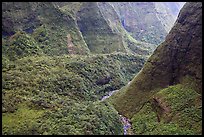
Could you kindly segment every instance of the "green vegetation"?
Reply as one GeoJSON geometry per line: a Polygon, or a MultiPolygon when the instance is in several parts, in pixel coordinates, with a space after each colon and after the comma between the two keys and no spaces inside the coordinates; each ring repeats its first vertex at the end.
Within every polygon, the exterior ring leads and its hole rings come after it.
{"type": "Polygon", "coordinates": [[[143,56],[147,55],[148,56],[154,51],[157,46],[157,45],[152,44],[139,41],[133,38],[130,34],[130,33],[125,30],[122,26],[118,25],[117,27],[120,32],[123,36],[124,42],[124,46],[128,52],[135,54],[143,55],[143,56]]]}
{"type": "Polygon", "coordinates": [[[33,40],[34,37],[34,42],[36,42],[42,51],[46,54],[51,56],[56,55],[70,54],[71,53],[84,55],[91,53],[111,53],[116,52],[131,53],[135,53],[139,55],[146,56],[152,53],[152,52],[155,47],[155,45],[144,43],[137,41],[132,37],[128,33],[121,25],[120,20],[118,16],[115,12],[110,5],[106,8],[97,3],[71,3],[73,2],[65,3],[67,2],[59,3],[35,3],[29,2],[31,3],[3,3],[3,27],[3,37],[11,36],[12,35],[19,31],[23,31],[30,35],[33,40]],[[71,37],[71,41],[73,45],[71,50],[74,52],[70,52],[68,47],[67,38],[69,34],[71,37]]]}
{"type": "Polygon", "coordinates": [[[35,41],[34,39],[24,32],[20,31],[19,31],[9,38],[9,40],[4,40],[3,44],[2,45],[4,51],[3,54],[8,56],[10,60],[15,60],[19,58],[21,58],[30,55],[37,55],[43,52],[41,50],[35,41]]]}
{"type": "MultiPolygon", "coordinates": [[[[96,134],[123,134],[122,124],[116,111],[110,104],[101,102],[96,102],[110,91],[118,89],[125,85],[142,67],[146,58],[140,55],[135,55],[121,52],[125,51],[123,46],[120,47],[123,43],[120,36],[112,32],[108,25],[104,26],[105,31],[111,35],[102,34],[93,36],[91,35],[92,43],[103,45],[102,47],[93,44],[89,45],[85,43],[87,37],[83,35],[79,30],[75,16],[76,13],[70,13],[65,7],[59,8],[55,4],[47,3],[25,3],[27,4],[20,3],[16,5],[4,3],[3,16],[8,19],[7,22],[12,22],[9,24],[3,23],[2,52],[2,96],[3,128],[3,134],[96,134]],[[71,38],[71,42],[73,45],[74,54],[70,55],[67,39],[68,34],[71,38]],[[103,51],[103,53],[112,53],[110,54],[90,54],[89,47],[91,51],[103,51]],[[110,46],[110,48],[104,48],[104,44],[110,46]],[[31,8],[33,11],[26,11],[31,8]]],[[[103,25],[103,21],[98,23],[103,25]]]]}
{"type": "Polygon", "coordinates": [[[201,95],[196,92],[196,91],[192,89],[179,84],[174,86],[170,86],[167,88],[163,89],[154,95],[149,101],[149,102],[144,105],[140,111],[133,116],[131,120],[133,124],[133,128],[135,133],[137,134],[154,135],[186,135],[201,134],[202,130],[202,112],[201,95]]]}
{"type": "Polygon", "coordinates": [[[84,38],[91,52],[96,54],[101,53],[105,54],[106,53],[120,52],[127,53],[123,45],[122,39],[119,35],[113,34],[101,34],[103,35],[94,34],[93,32],[89,32],[92,34],[83,34],[84,36],[84,38]]]}
{"type": "Polygon", "coordinates": [[[67,41],[67,35],[70,34],[72,38],[72,43],[73,43],[76,54],[86,54],[90,52],[78,28],[74,18],[70,14],[66,14],[56,7],[51,3],[42,3],[44,2],[36,3],[29,2],[27,3],[22,3],[3,3],[3,7],[4,7],[2,15],[4,16],[2,27],[3,29],[3,33],[6,38],[19,31],[23,31],[30,35],[33,40],[34,37],[34,40],[43,51],[45,54],[53,56],[54,55],[59,55],[68,54],[67,41]]]}
{"type": "Polygon", "coordinates": [[[29,56],[13,61],[9,61],[4,55],[2,67],[2,108],[4,121],[16,119],[22,113],[23,108],[17,104],[28,102],[36,111],[29,111],[26,115],[30,115],[30,113],[35,113],[39,110],[46,110],[46,113],[41,117],[40,122],[36,124],[37,119],[33,118],[33,122],[29,122],[27,116],[21,118],[20,122],[15,124],[15,128],[6,122],[3,122],[3,134],[122,134],[122,125],[119,120],[117,112],[112,109],[108,104],[96,103],[91,110],[84,108],[90,108],[92,104],[110,91],[119,88],[127,83],[128,80],[131,79],[135,72],[133,68],[128,71],[129,66],[137,66],[138,60],[134,57],[123,55],[115,55],[82,56],[79,55],[73,56],[61,56],[51,57],[42,55],[36,56],[29,56]],[[23,129],[27,122],[28,121],[30,128],[25,131],[23,129]],[[112,78],[107,83],[103,83],[103,80],[107,77],[112,78]],[[130,59],[129,58],[135,59],[135,64],[132,62],[124,62],[130,59]],[[66,109],[66,116],[60,117],[57,115],[61,115],[66,109]],[[68,123],[67,127],[59,120],[68,123]],[[69,119],[77,115],[75,119],[69,119]],[[117,71],[122,73],[113,73],[117,71]]]}
{"type": "Polygon", "coordinates": [[[42,30],[38,29],[39,33],[33,33],[32,36],[23,32],[19,32],[12,37],[7,39],[3,39],[2,48],[3,52],[2,59],[2,96],[3,128],[3,134],[123,134],[122,124],[116,111],[109,103],[97,102],[100,99],[110,91],[121,88],[123,86],[141,69],[146,59],[140,56],[122,53],[86,55],[72,55],[50,56],[44,54],[44,51],[39,48],[37,42],[33,42],[38,39],[37,35],[44,35],[44,27],[42,30]],[[22,54],[15,52],[22,48],[26,52],[22,54]],[[32,54],[33,48],[37,48],[36,52],[32,54]],[[15,50],[13,47],[9,45],[15,45],[15,50]],[[37,46],[38,47],[33,47],[33,43],[37,46]],[[23,118],[19,116],[23,114],[23,118]],[[16,124],[10,124],[14,122],[16,124]]]}
{"type": "Polygon", "coordinates": [[[54,135],[58,134],[63,135],[78,135],[82,134],[87,135],[107,135],[114,134],[118,135],[123,133],[122,129],[122,125],[119,120],[119,117],[116,111],[107,104],[95,102],[96,103],[91,103],[85,102],[87,103],[79,102],[81,103],[73,102],[72,103],[70,107],[70,100],[69,103],[65,103],[62,108],[46,114],[44,119],[42,119],[42,123],[41,128],[43,128],[43,133],[41,134],[50,134],[54,135]]]}
{"type": "Polygon", "coordinates": [[[80,19],[76,20],[80,30],[81,31],[85,41],[87,44],[91,52],[96,53],[111,53],[115,51],[118,52],[122,52],[126,53],[127,52],[124,47],[121,35],[113,32],[113,31],[100,11],[99,7],[98,7],[97,3],[83,3],[78,13],[77,12],[77,17],[80,19]],[[94,12],[94,17],[93,15],[94,12]]]}
{"type": "Polygon", "coordinates": [[[3,131],[4,135],[59,135],[80,135],[84,134],[89,135],[112,135],[110,134],[119,135],[123,135],[122,125],[119,119],[119,116],[115,110],[109,104],[105,103],[93,102],[95,103],[84,102],[76,103],[80,101],[69,100],[65,99],[68,97],[62,97],[64,98],[58,101],[63,101],[63,105],[53,109],[37,108],[38,106],[31,108],[24,104],[18,105],[18,110],[13,113],[3,113],[2,119],[3,131]]]}
{"type": "Polygon", "coordinates": [[[112,2],[114,3],[110,3],[114,8],[114,9],[120,17],[121,23],[127,32],[129,32],[131,36],[137,40],[144,42],[153,44],[157,45],[164,41],[165,37],[168,33],[165,29],[167,25],[167,27],[172,27],[173,23],[174,23],[175,17],[173,17],[171,12],[169,12],[167,7],[166,6],[161,10],[162,9],[157,9],[156,5],[163,5],[164,7],[163,3],[139,3],[141,2],[133,3],[118,3],[112,2]],[[164,16],[166,20],[164,22],[164,16]]]}
{"type": "MultiPolygon", "coordinates": [[[[88,135],[119,135],[123,134],[123,125],[119,113],[131,119],[133,129],[135,134],[150,135],[183,135],[202,134],[202,103],[201,95],[202,77],[200,53],[201,49],[200,40],[194,30],[200,30],[201,22],[197,22],[196,18],[194,28],[188,27],[188,23],[182,21],[186,18],[178,20],[180,24],[171,31],[181,30],[182,33],[168,34],[167,41],[158,47],[153,55],[146,63],[142,71],[138,74],[147,58],[157,46],[155,45],[135,40],[135,38],[157,44],[163,40],[166,33],[164,27],[160,27],[163,23],[156,20],[157,14],[153,15],[148,14],[142,19],[143,14],[154,12],[154,4],[150,3],[151,7],[145,10],[138,8],[138,21],[128,20],[124,21],[124,17],[120,20],[121,15],[108,3],[71,3],[68,5],[65,3],[29,3],[3,3],[2,10],[3,15],[2,32],[2,123],[3,135],[79,135],[83,134],[88,135]],[[99,101],[103,96],[108,95],[109,91],[117,90],[121,89],[105,101],[99,101]],[[186,39],[190,33],[193,36],[187,40],[186,39]],[[142,30],[134,26],[141,26],[142,30]],[[182,23],[187,25],[182,28],[182,23]],[[140,20],[145,23],[140,24],[140,20]],[[147,33],[145,29],[150,29],[147,33]],[[183,32],[188,32],[186,36],[183,32]]],[[[188,18],[188,14],[195,10],[189,10],[189,13],[181,13],[184,17],[188,18]]],[[[132,18],[134,12],[130,12],[128,18],[132,18]]],[[[202,17],[195,12],[195,17],[202,17]]],[[[198,11],[202,8],[198,5],[198,11]]]]}
{"type": "Polygon", "coordinates": [[[44,112],[46,111],[42,110],[30,108],[24,103],[23,104],[19,104],[18,107],[19,109],[14,113],[3,113],[2,118],[2,122],[3,128],[2,126],[3,132],[3,134],[7,135],[11,135],[13,134],[17,135],[28,134],[36,134],[36,127],[40,119],[40,117],[42,117],[44,112]]]}

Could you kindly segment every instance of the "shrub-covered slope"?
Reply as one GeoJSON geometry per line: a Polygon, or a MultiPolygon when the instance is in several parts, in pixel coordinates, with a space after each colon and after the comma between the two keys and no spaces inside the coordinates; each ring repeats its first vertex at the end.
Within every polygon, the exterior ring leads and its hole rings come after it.
{"type": "MultiPolygon", "coordinates": [[[[175,25],[167,36],[165,41],[159,46],[145,64],[143,68],[134,78],[130,83],[121,89],[121,92],[116,93],[110,100],[114,105],[117,110],[122,114],[130,118],[135,116],[136,118],[132,118],[137,122],[137,117],[142,115],[142,110],[149,115],[146,109],[142,109],[144,105],[147,107],[147,102],[152,99],[160,93],[165,93],[161,99],[160,97],[156,99],[157,107],[162,107],[167,106],[167,108],[160,108],[160,111],[164,111],[169,108],[174,108],[179,110],[176,112],[169,112],[167,123],[171,122],[179,126],[179,132],[175,131],[170,131],[163,134],[185,134],[185,132],[181,131],[182,126],[190,130],[188,133],[191,134],[201,134],[201,113],[200,108],[202,108],[201,102],[202,82],[202,28],[201,30],[202,22],[202,3],[197,2],[195,3],[186,3],[182,9],[177,20],[175,25]],[[196,122],[192,127],[186,123],[186,126],[183,122],[188,121],[193,123],[196,122]],[[171,100],[171,96],[175,97],[173,103],[167,100],[171,100]],[[180,102],[182,98],[186,98],[186,102],[180,102]],[[176,84],[181,84],[182,86],[177,87],[176,84]],[[193,119],[189,118],[191,113],[192,115],[193,119]],[[174,114],[179,116],[172,117],[174,114]],[[193,118],[200,117],[196,120],[193,118]],[[176,93],[180,91],[180,92],[184,94],[176,93]],[[195,129],[192,128],[196,125],[195,129]],[[168,88],[163,91],[164,88],[168,88]],[[186,105],[183,108],[182,105],[186,105]],[[195,115],[192,113],[196,113],[195,115]]],[[[145,131],[145,129],[141,132],[135,131],[139,134],[160,134],[156,131],[160,127],[156,127],[155,131],[145,131]]],[[[135,129],[139,128],[139,124],[135,122],[135,129]]],[[[150,122],[146,121],[145,124],[151,124],[150,122]]],[[[145,121],[145,116],[141,119],[145,121]]],[[[164,112],[157,112],[159,114],[164,112]]],[[[165,116],[163,117],[166,121],[165,116]]]]}
{"type": "Polygon", "coordinates": [[[67,36],[70,35],[72,44],[71,50],[74,50],[74,53],[85,54],[89,53],[89,50],[80,32],[74,19],[71,15],[61,12],[58,7],[53,4],[49,2],[25,2],[27,3],[21,2],[2,2],[2,34],[5,38],[5,36],[10,36],[14,34],[19,31],[23,31],[29,34],[31,34],[38,43],[43,52],[49,55],[55,55],[68,54],[70,49],[67,36]]]}
{"type": "MultiPolygon", "coordinates": [[[[16,3],[3,3],[2,33],[2,126],[2,130],[3,134],[88,134],[123,134],[122,124],[116,110],[110,104],[97,101],[110,91],[118,89],[125,85],[142,67],[148,54],[147,49],[143,50],[138,50],[140,55],[135,55],[127,53],[97,54],[90,54],[89,48],[86,44],[77,23],[75,14],[80,8],[80,3],[71,4],[77,7],[75,10],[67,8],[66,5],[60,5],[56,3],[16,3]],[[74,54],[88,54],[86,55],[72,55],[74,54]]],[[[117,44],[114,50],[110,52],[117,51],[117,44]]],[[[99,20],[105,20],[101,16],[99,20]]],[[[110,31],[108,26],[106,32],[110,31]]]]}
{"type": "Polygon", "coordinates": [[[147,56],[154,50],[155,45],[135,40],[122,26],[117,14],[111,5],[102,3],[71,3],[29,2],[25,3],[17,2],[8,3],[4,2],[2,4],[2,130],[3,134],[76,134],[123,134],[122,124],[116,110],[109,103],[97,101],[110,91],[118,89],[128,83],[133,77],[143,66],[147,56]],[[104,53],[102,54],[94,54],[96,53],[104,53]]]}
{"type": "MultiPolygon", "coordinates": [[[[139,56],[124,54],[117,54],[85,55],[48,56],[41,54],[27,54],[18,58],[18,54],[13,54],[15,58],[14,60],[9,60],[7,56],[9,54],[3,54],[2,63],[2,118],[3,134],[123,134],[122,124],[116,110],[109,104],[97,101],[100,99],[110,91],[121,88],[123,86],[141,69],[144,63],[145,59],[139,56]]],[[[17,37],[14,37],[20,47],[26,43],[17,37]]],[[[32,51],[28,45],[26,47],[28,51],[32,51]]],[[[13,56],[8,56],[12,59],[13,59],[13,56]]]]}
{"type": "Polygon", "coordinates": [[[90,3],[86,2],[82,3],[62,2],[63,3],[40,2],[27,2],[29,3],[16,2],[8,3],[3,1],[2,6],[2,36],[6,38],[13,35],[19,31],[23,31],[31,35],[35,39],[39,46],[45,54],[50,55],[75,54],[83,54],[96,53],[111,53],[115,52],[132,53],[136,53],[142,55],[149,55],[155,49],[156,45],[145,43],[141,43],[130,36],[122,26],[118,17],[114,10],[110,5],[104,10],[102,3],[90,3]],[[115,25],[111,24],[109,19],[112,19],[111,22],[117,22],[115,25]],[[120,29],[120,31],[115,32],[115,28],[120,29]],[[106,16],[104,15],[111,15],[111,17],[106,16]]]}
{"type": "Polygon", "coordinates": [[[133,129],[135,133],[135,134],[154,135],[198,135],[202,134],[202,99],[201,94],[197,93],[194,89],[178,84],[179,85],[170,86],[161,90],[157,93],[145,104],[144,105],[139,112],[134,115],[133,116],[131,120],[133,124],[133,129]]]}
{"type": "Polygon", "coordinates": [[[170,10],[171,4],[157,3],[140,3],[142,2],[130,3],[92,2],[29,2],[25,3],[19,2],[2,2],[2,34],[4,37],[13,35],[18,31],[24,31],[27,33],[32,34],[35,39],[38,43],[43,52],[49,55],[74,54],[81,54],[96,53],[111,53],[115,52],[132,53],[142,55],[150,55],[159,43],[164,40],[167,33],[166,29],[169,30],[173,24],[176,17],[174,16],[179,9],[174,9],[174,13],[170,10]]]}

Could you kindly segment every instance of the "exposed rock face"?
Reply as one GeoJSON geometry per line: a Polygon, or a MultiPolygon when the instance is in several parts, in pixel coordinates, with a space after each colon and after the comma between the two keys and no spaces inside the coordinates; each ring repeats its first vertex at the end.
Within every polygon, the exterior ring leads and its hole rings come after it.
{"type": "Polygon", "coordinates": [[[182,9],[176,22],[175,25],[167,36],[165,42],[158,46],[158,47],[153,54],[148,60],[140,72],[132,81],[126,88],[123,95],[119,96],[115,100],[115,105],[118,110],[123,114],[131,117],[133,113],[137,112],[140,108],[142,104],[150,98],[153,94],[161,89],[170,86],[168,85],[183,84],[191,85],[198,93],[202,93],[202,3],[196,2],[198,3],[186,3],[182,9]]]}
{"type": "Polygon", "coordinates": [[[73,47],[75,47],[72,41],[72,38],[70,34],[68,34],[67,37],[67,44],[68,52],[71,54],[75,54],[76,53],[75,50],[77,50],[73,47]]]}

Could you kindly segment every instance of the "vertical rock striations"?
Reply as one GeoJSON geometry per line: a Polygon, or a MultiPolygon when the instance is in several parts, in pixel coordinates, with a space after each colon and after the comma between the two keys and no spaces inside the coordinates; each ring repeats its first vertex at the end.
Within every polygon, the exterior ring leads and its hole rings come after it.
{"type": "Polygon", "coordinates": [[[113,31],[109,25],[107,21],[103,16],[98,6],[98,3],[94,3],[91,2],[87,3],[83,3],[83,4],[77,14],[77,23],[82,34],[91,52],[96,53],[110,53],[114,51],[122,52],[126,52],[126,51],[124,47],[121,35],[118,34],[114,32],[113,31]]]}
{"type": "Polygon", "coordinates": [[[112,5],[119,16],[123,26],[127,31],[131,33],[134,38],[138,40],[154,44],[160,44],[165,38],[165,37],[173,25],[177,17],[177,15],[181,7],[179,3],[175,3],[173,2],[169,3],[163,2],[129,2],[121,3],[117,2],[111,3],[110,1],[110,5],[112,5]]]}

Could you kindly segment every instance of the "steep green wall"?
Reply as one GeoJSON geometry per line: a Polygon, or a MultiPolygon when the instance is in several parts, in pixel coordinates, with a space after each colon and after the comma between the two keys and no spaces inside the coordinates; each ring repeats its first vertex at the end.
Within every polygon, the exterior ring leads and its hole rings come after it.
{"type": "Polygon", "coordinates": [[[123,45],[122,39],[120,35],[116,33],[114,33],[101,13],[99,8],[98,7],[97,3],[93,3],[89,2],[91,3],[83,3],[83,4],[77,14],[77,23],[88,46],[91,52],[96,53],[111,53],[115,51],[117,51],[126,52],[126,51],[123,45]]]}
{"type": "Polygon", "coordinates": [[[143,104],[154,94],[160,90],[167,87],[171,85],[179,84],[179,83],[190,86],[196,91],[201,94],[202,90],[202,41],[201,37],[202,37],[201,25],[202,25],[201,19],[202,15],[202,7],[201,3],[188,3],[184,5],[184,6],[179,15],[179,17],[175,25],[166,38],[166,41],[159,46],[157,48],[151,56],[147,61],[142,69],[134,78],[130,84],[129,84],[117,94],[113,97],[112,101],[118,111],[124,115],[128,117],[133,117],[134,113],[138,112],[143,104]]]}
{"type": "Polygon", "coordinates": [[[2,11],[2,32],[4,37],[13,35],[18,31],[24,31],[29,34],[32,34],[40,46],[40,47],[46,54],[51,55],[55,55],[68,54],[67,43],[67,35],[70,34],[73,42],[76,53],[81,54],[86,54],[90,52],[79,30],[75,21],[71,15],[61,12],[59,8],[55,7],[52,3],[48,2],[30,2],[26,3],[16,2],[8,3],[4,2],[2,11]]]}

